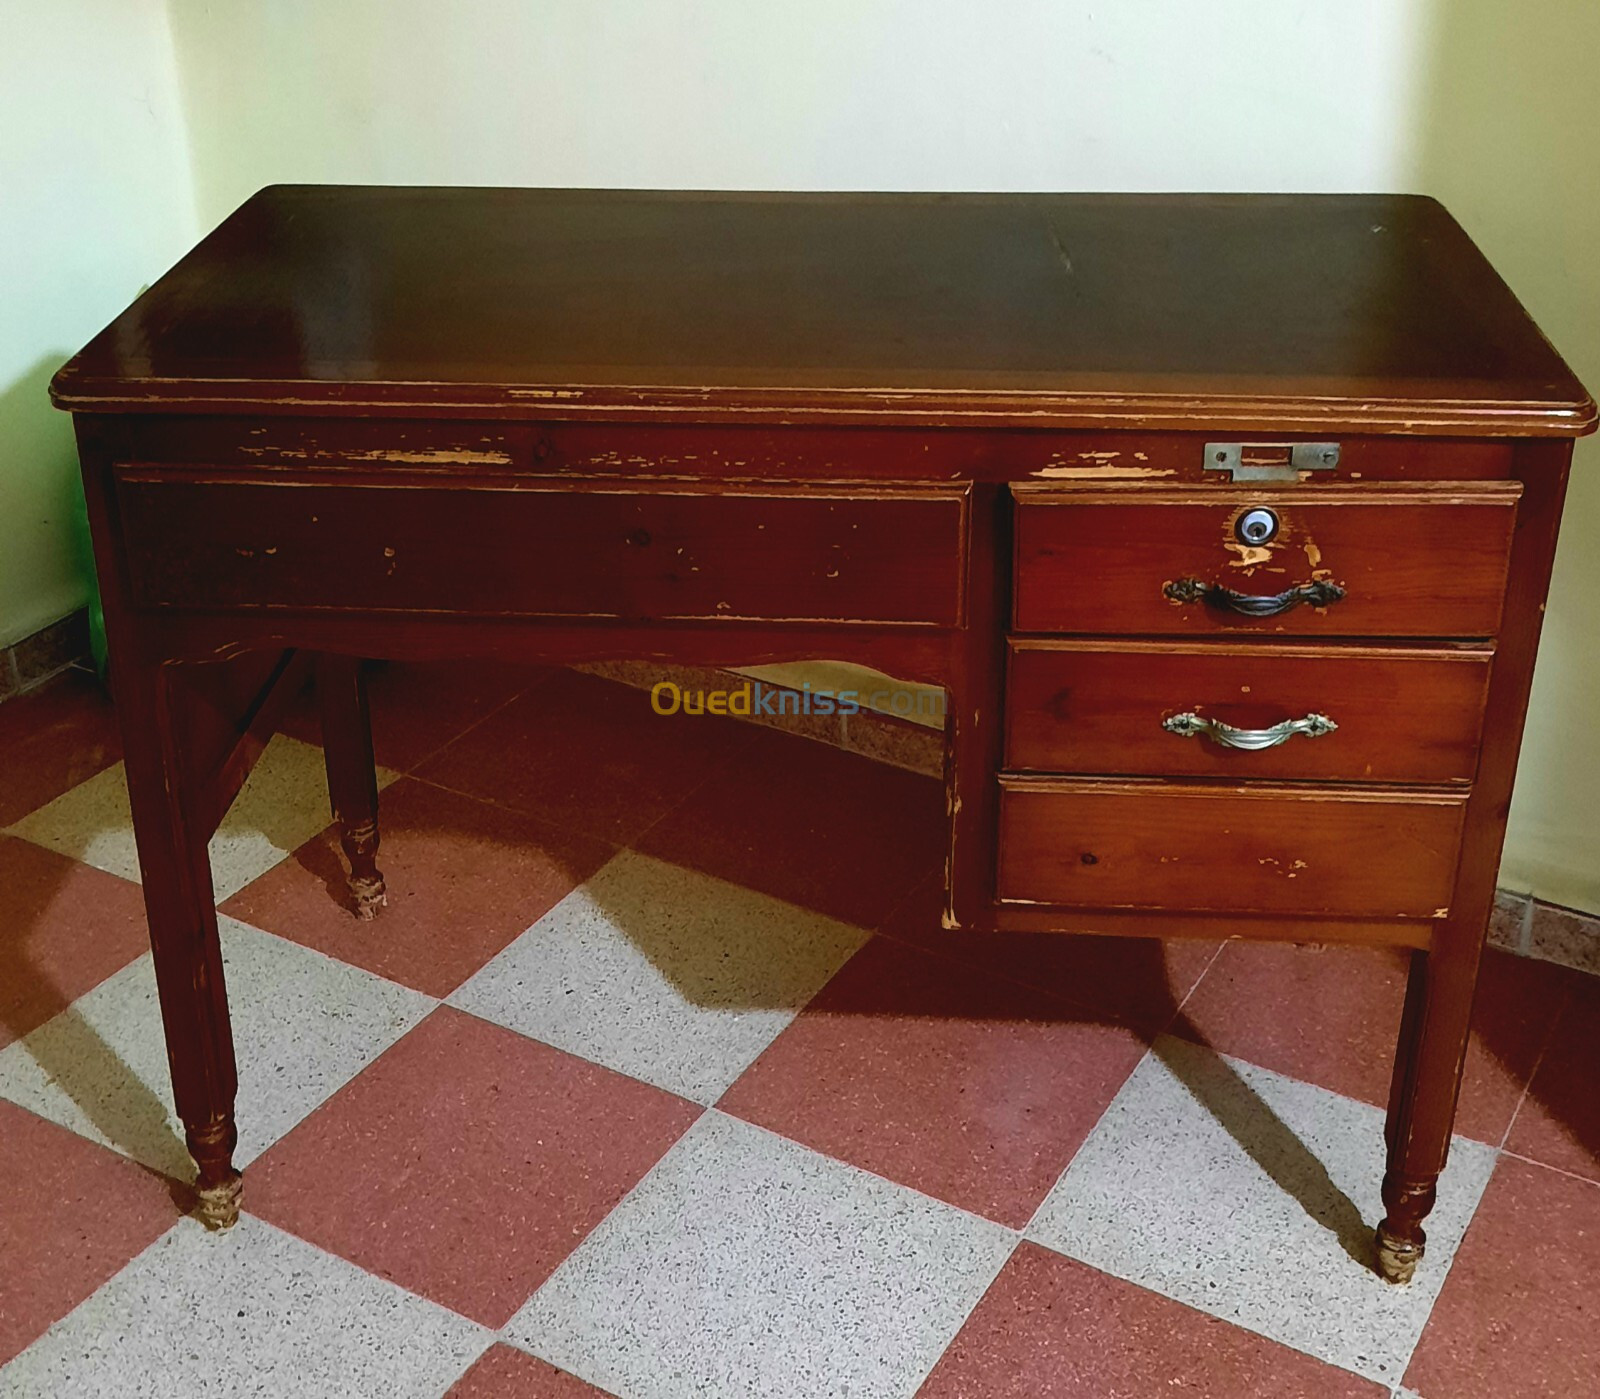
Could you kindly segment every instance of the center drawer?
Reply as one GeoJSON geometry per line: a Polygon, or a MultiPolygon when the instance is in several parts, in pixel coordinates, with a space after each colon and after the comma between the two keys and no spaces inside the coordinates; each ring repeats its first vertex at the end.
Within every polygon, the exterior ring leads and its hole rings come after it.
{"type": "Polygon", "coordinates": [[[1236,641],[1128,641],[1012,638],[1005,704],[1007,769],[1099,775],[1202,776],[1392,783],[1465,783],[1474,777],[1492,655],[1487,647],[1442,648],[1236,641]]]}
{"type": "Polygon", "coordinates": [[[617,487],[529,479],[442,486],[392,470],[372,483],[279,473],[269,481],[204,467],[126,466],[117,470],[117,497],[134,599],[140,606],[188,609],[292,609],[325,607],[332,597],[348,609],[637,620],[753,620],[953,626],[960,622],[967,486],[861,488],[755,484],[703,487],[661,485],[617,487]]]}
{"type": "Polygon", "coordinates": [[[1490,637],[1498,627],[1520,483],[1486,482],[1424,489],[1342,484],[1304,487],[1237,486],[1184,490],[1133,487],[1100,492],[1025,485],[1012,486],[1016,502],[1015,630],[1047,633],[1204,634],[1225,631],[1305,636],[1490,637]]]}

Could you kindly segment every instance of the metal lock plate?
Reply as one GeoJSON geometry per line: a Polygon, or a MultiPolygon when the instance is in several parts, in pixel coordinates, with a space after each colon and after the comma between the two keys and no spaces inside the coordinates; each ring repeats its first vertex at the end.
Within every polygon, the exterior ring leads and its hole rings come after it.
{"type": "Polygon", "coordinates": [[[1203,464],[1207,470],[1228,471],[1234,482],[1295,482],[1304,472],[1333,470],[1339,464],[1341,447],[1336,443],[1229,443],[1213,442],[1205,445],[1203,464]]]}

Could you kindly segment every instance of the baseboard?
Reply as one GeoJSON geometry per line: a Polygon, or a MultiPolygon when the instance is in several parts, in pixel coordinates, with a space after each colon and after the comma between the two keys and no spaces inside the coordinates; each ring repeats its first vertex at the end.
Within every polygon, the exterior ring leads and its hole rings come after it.
{"type": "Polygon", "coordinates": [[[36,688],[71,666],[90,664],[90,637],[87,609],[80,609],[65,618],[0,650],[0,702],[25,693],[36,688]]]}
{"type": "Polygon", "coordinates": [[[1490,942],[1513,953],[1566,966],[1600,976],[1600,916],[1535,899],[1531,895],[1501,889],[1497,893],[1495,910],[1490,929],[1490,942]]]}

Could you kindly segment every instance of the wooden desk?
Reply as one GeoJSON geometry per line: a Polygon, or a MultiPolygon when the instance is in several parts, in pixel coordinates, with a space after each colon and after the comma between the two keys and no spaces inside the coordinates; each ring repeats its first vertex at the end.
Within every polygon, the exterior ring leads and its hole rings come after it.
{"type": "Polygon", "coordinates": [[[205,843],[263,740],[297,652],[319,657],[330,778],[360,911],[378,902],[376,800],[357,657],[655,658],[723,665],[829,656],[947,687],[948,927],[1385,943],[1413,949],[1390,1108],[1379,1266],[1393,1280],[1411,1276],[1446,1152],[1571,448],[1596,423],[1593,403],[1458,227],[1430,200],[1384,197],[788,196],[303,187],[268,189],[247,203],[56,376],[55,402],[76,414],[177,1106],[197,1165],[201,1214],[220,1227],[236,1218],[235,1069],[205,843]]]}

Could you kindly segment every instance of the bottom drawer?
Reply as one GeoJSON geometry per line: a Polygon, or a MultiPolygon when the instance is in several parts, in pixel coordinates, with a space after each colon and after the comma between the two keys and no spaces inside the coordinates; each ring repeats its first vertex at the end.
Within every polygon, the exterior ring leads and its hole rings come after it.
{"type": "Polygon", "coordinates": [[[1445,916],[1450,901],[1467,793],[1273,785],[1224,786],[1002,778],[997,896],[1002,903],[1205,912],[1270,913],[1384,918],[1445,916]]]}

